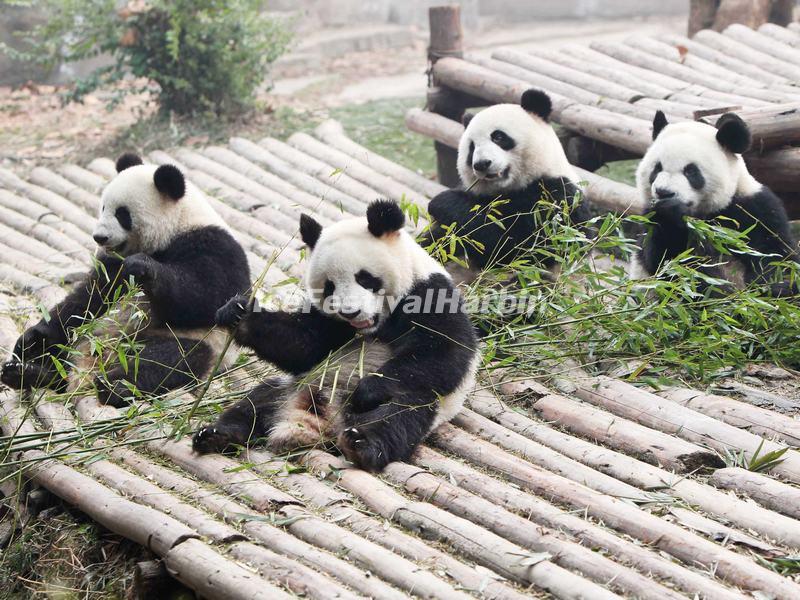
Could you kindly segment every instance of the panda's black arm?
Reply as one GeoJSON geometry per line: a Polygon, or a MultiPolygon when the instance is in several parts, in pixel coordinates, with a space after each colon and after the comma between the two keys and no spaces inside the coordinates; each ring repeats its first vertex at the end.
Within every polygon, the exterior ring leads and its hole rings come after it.
{"type": "Polygon", "coordinates": [[[330,352],[337,349],[353,338],[355,334],[354,328],[347,323],[326,316],[317,309],[312,306],[304,312],[266,311],[251,312],[245,316],[235,331],[235,339],[239,344],[253,349],[261,359],[273,364],[282,370],[295,374],[300,374],[310,370],[326,358],[330,352]]]}
{"type": "Polygon", "coordinates": [[[412,393],[410,397],[421,403],[428,402],[433,398],[453,392],[462,381],[469,370],[476,352],[477,340],[474,328],[463,308],[457,291],[447,276],[435,274],[417,284],[393,312],[380,334],[381,341],[391,343],[395,350],[391,359],[382,365],[378,372],[387,383],[399,385],[412,393]],[[427,313],[411,311],[410,307],[424,305],[413,298],[424,299],[430,295],[433,300],[427,313]]]}
{"type": "Polygon", "coordinates": [[[150,256],[136,255],[126,260],[126,269],[136,269],[135,275],[148,297],[153,311],[160,320],[172,326],[185,327],[203,327],[213,325],[216,311],[234,296],[247,292],[250,286],[248,262],[243,249],[229,233],[218,227],[204,227],[179,236],[164,250],[150,256]]]}
{"type": "MultiPolygon", "coordinates": [[[[471,209],[478,204],[478,200],[474,195],[462,190],[446,190],[433,197],[428,206],[428,211],[432,219],[431,225],[422,244],[427,245],[440,240],[448,234],[444,228],[456,224],[451,233],[456,236],[465,236],[464,228],[473,229],[484,221],[477,212],[471,209]]],[[[463,249],[459,245],[456,250],[457,255],[463,254],[463,249]]]]}
{"type": "Polygon", "coordinates": [[[781,295],[797,293],[796,287],[787,282],[770,282],[775,274],[775,267],[769,263],[782,260],[799,262],[797,242],[792,233],[789,221],[782,202],[769,188],[763,187],[758,194],[745,197],[735,197],[732,204],[721,214],[737,222],[739,230],[751,228],[748,241],[751,248],[760,253],[771,255],[770,257],[762,257],[751,255],[741,255],[740,259],[744,262],[747,269],[746,278],[748,283],[771,283],[774,295],[781,295]]]}
{"type": "Polygon", "coordinates": [[[645,235],[642,245],[640,256],[646,270],[650,275],[654,275],[664,261],[671,260],[686,250],[689,242],[689,230],[685,220],[686,209],[679,200],[667,200],[658,204],[651,219],[652,225],[650,231],[645,235]]]}
{"type": "Polygon", "coordinates": [[[33,356],[52,351],[54,346],[66,344],[69,337],[69,332],[87,321],[98,317],[105,313],[115,290],[125,282],[122,273],[122,260],[111,256],[104,255],[96,257],[96,265],[70,292],[60,303],[48,311],[48,315],[30,328],[18,339],[13,353],[20,358],[24,355],[33,356]]]}

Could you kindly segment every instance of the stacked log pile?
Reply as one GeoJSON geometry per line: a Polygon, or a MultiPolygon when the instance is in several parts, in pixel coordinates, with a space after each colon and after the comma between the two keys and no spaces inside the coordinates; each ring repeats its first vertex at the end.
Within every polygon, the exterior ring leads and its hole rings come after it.
{"type": "MultiPolygon", "coordinates": [[[[407,464],[392,464],[379,477],[351,468],[338,457],[318,450],[288,460],[257,449],[237,457],[193,455],[188,438],[175,439],[151,430],[96,436],[87,446],[78,432],[97,431],[125,420],[127,414],[84,396],[66,405],[41,400],[34,404],[7,391],[0,396],[2,433],[17,440],[4,469],[25,468],[26,475],[111,530],[148,547],[172,575],[207,598],[447,598],[691,598],[800,597],[800,583],[767,568],[762,560],[800,551],[800,531],[796,503],[800,481],[797,421],[792,417],[698,390],[666,390],[657,395],[610,378],[575,378],[569,393],[510,377],[484,378],[463,412],[407,464]],[[753,453],[764,435],[766,448],[793,446],[779,465],[764,474],[723,466],[721,449],[753,453]],[[47,447],[35,442],[47,435],[47,447]]],[[[379,195],[425,203],[442,187],[354,143],[335,122],[327,122],[312,135],[297,134],[287,141],[232,139],[227,146],[151,153],[150,162],[177,164],[205,192],[247,249],[254,276],[277,256],[267,280],[278,283],[303,271],[296,228],[301,210],[325,222],[364,213],[368,202],[379,195]]],[[[11,315],[24,315],[38,304],[52,305],[65,294],[64,279],[89,267],[90,233],[101,187],[115,173],[111,159],[101,158],[86,164],[34,169],[26,178],[0,168],[0,248],[10,259],[1,263],[0,343],[7,352],[25,324],[11,315]]],[[[585,172],[588,185],[618,209],[635,205],[633,190],[585,172]]],[[[429,126],[443,144],[453,144],[461,126],[440,116],[414,114],[420,128],[429,126]]],[[[142,564],[141,580],[159,565],[142,564]]]]}

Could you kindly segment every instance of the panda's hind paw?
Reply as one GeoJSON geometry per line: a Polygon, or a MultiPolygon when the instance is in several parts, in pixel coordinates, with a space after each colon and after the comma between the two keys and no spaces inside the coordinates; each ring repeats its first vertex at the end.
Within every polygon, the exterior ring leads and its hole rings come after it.
{"type": "Polygon", "coordinates": [[[231,450],[234,446],[231,437],[223,430],[212,425],[201,428],[197,431],[192,438],[192,446],[194,451],[199,454],[220,453],[224,453],[231,450]]]}
{"type": "Polygon", "coordinates": [[[346,458],[362,469],[374,472],[379,472],[390,462],[395,459],[390,456],[377,431],[372,433],[378,435],[370,435],[366,428],[358,427],[348,427],[339,436],[337,445],[346,458]]]}
{"type": "Polygon", "coordinates": [[[107,381],[97,376],[94,381],[97,392],[97,396],[100,403],[112,406],[116,408],[123,408],[129,406],[134,396],[132,392],[123,380],[117,380],[107,381]]]}

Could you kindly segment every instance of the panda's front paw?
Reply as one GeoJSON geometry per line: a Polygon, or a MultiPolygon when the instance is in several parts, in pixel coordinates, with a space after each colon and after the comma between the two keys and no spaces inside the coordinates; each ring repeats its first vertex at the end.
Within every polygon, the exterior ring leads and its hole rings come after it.
{"type": "Polygon", "coordinates": [[[129,385],[123,379],[119,379],[107,381],[99,377],[95,377],[94,381],[98,399],[100,403],[112,406],[116,408],[123,408],[128,406],[134,398],[134,393],[130,390],[129,385]]]}
{"type": "Polygon", "coordinates": [[[673,223],[679,223],[683,222],[683,217],[688,214],[688,206],[678,198],[667,198],[667,199],[655,201],[654,208],[657,220],[673,223]]]}
{"type": "Polygon", "coordinates": [[[132,275],[137,284],[145,284],[153,282],[156,277],[158,264],[156,260],[145,254],[139,253],[125,258],[123,265],[123,273],[126,279],[132,275]]]}
{"type": "Polygon", "coordinates": [[[378,375],[367,375],[360,380],[350,399],[350,408],[353,413],[361,413],[372,410],[380,405],[390,401],[398,396],[397,383],[386,377],[378,375]]]}
{"type": "Polygon", "coordinates": [[[251,310],[250,300],[247,296],[241,295],[237,295],[230,299],[224,306],[217,310],[215,318],[216,324],[222,327],[233,329],[239,325],[242,320],[251,310]]]}
{"type": "Polygon", "coordinates": [[[29,389],[33,387],[35,382],[39,377],[38,369],[32,366],[26,365],[18,360],[13,359],[3,364],[0,380],[3,384],[12,389],[17,390],[29,389]]]}
{"type": "Polygon", "coordinates": [[[391,455],[380,434],[375,427],[368,424],[347,427],[338,437],[337,445],[347,459],[359,467],[367,471],[378,472],[395,459],[391,455]]]}
{"type": "Polygon", "coordinates": [[[192,446],[194,451],[200,454],[217,453],[223,453],[230,450],[234,445],[232,437],[221,428],[211,425],[199,429],[194,435],[192,441],[192,446]]]}

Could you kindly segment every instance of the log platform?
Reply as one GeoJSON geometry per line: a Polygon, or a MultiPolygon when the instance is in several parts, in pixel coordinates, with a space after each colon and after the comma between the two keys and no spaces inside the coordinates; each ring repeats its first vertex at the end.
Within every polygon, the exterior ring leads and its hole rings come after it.
{"type": "MultiPolygon", "coordinates": [[[[457,36],[446,28],[459,27],[457,6],[431,8],[431,70],[428,109],[432,114],[459,121],[468,108],[507,102],[516,103],[525,89],[535,87],[547,91],[553,101],[552,119],[568,131],[561,137],[571,163],[592,172],[612,159],[641,156],[650,144],[653,115],[660,108],[670,121],[701,120],[713,124],[722,112],[735,111],[749,124],[754,136],[753,148],[745,157],[754,176],[781,196],[792,218],[800,218],[800,61],[800,31],[796,23],[784,28],[768,22],[756,30],[735,23],[720,33],[709,29],[698,31],[691,39],[674,35],[652,38],[632,36],[623,43],[594,42],[588,46],[573,44],[555,50],[543,48],[523,52],[508,47],[495,50],[489,58],[464,51],[460,29],[457,36]]],[[[436,144],[440,181],[452,187],[458,181],[453,150],[432,134],[436,144]]],[[[425,133],[421,124],[415,130],[425,133]]]]}
{"type": "MultiPolygon", "coordinates": [[[[770,597],[788,600],[800,597],[799,582],[767,568],[758,559],[800,552],[800,527],[795,500],[800,480],[796,418],[704,391],[683,389],[657,395],[610,377],[578,380],[573,394],[558,393],[536,382],[482,377],[463,412],[424,447],[410,464],[392,464],[379,477],[354,469],[335,456],[318,450],[288,460],[257,449],[237,458],[193,455],[188,436],[163,438],[152,430],[99,434],[86,444],[86,433],[125,420],[127,411],[99,405],[93,397],[75,398],[65,404],[20,398],[8,390],[0,392],[0,423],[4,435],[18,437],[1,475],[24,466],[26,476],[111,530],[150,549],[158,563],[142,563],[137,578],[145,596],[158,597],[152,586],[166,585],[163,570],[204,597],[231,600],[265,598],[484,598],[517,600],[528,597],[661,599],[770,597]],[[791,446],[782,464],[766,474],[721,468],[720,449],[753,454],[764,435],[768,449],[791,446]],[[46,434],[48,446],[35,445],[46,434]]],[[[266,280],[278,284],[303,271],[296,224],[303,210],[324,222],[364,213],[367,203],[378,196],[409,199],[423,206],[442,186],[373,153],[348,138],[337,122],[326,122],[312,135],[297,134],[286,141],[233,138],[226,147],[155,152],[145,158],[154,163],[175,162],[208,196],[247,249],[254,276],[273,260],[266,280]]],[[[35,169],[25,176],[0,168],[0,217],[3,283],[0,289],[0,346],[6,354],[38,304],[51,305],[62,297],[71,274],[89,268],[92,245],[90,234],[102,187],[115,172],[109,157],[84,164],[35,169]]],[[[635,197],[631,189],[587,173],[588,185],[605,190],[609,206],[635,197]]],[[[461,125],[427,112],[442,144],[452,145],[461,125]]]]}

